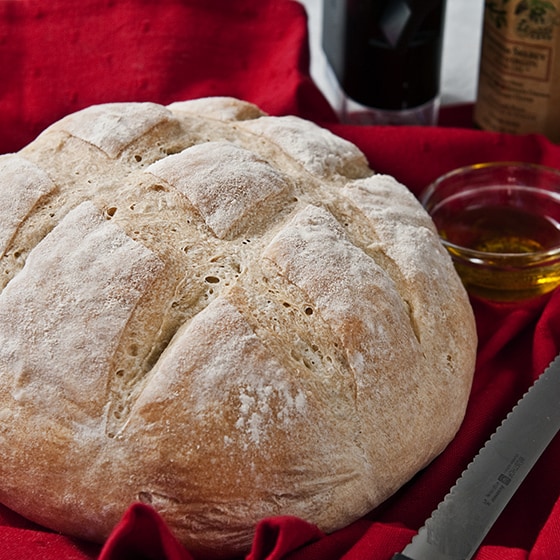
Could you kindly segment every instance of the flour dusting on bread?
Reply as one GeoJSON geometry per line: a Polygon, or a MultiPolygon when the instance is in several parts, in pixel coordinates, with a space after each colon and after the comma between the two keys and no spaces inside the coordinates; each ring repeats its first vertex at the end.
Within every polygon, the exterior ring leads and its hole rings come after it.
{"type": "Polygon", "coordinates": [[[91,107],[59,120],[18,153],[0,157],[0,501],[30,519],[67,534],[103,542],[132,502],[142,501],[157,509],[176,536],[200,558],[222,558],[246,553],[259,520],[276,515],[300,516],[328,532],[344,527],[384,501],[445,448],[462,423],[471,385],[476,347],[475,321],[466,294],[432,223],[414,196],[392,177],[373,172],[357,146],[302,118],[266,116],[257,106],[233,98],[218,97],[173,103],[167,107],[151,103],[115,103],[91,107]]]}

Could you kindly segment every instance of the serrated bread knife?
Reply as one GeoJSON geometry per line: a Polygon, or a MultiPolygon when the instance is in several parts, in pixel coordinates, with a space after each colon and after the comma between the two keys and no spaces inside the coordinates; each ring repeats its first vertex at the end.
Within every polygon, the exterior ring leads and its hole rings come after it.
{"type": "Polygon", "coordinates": [[[468,560],[472,558],[483,539],[524,479],[560,428],[560,354],[554,360],[509,414],[494,434],[487,442],[425,524],[402,552],[393,556],[393,560],[468,560]]]}

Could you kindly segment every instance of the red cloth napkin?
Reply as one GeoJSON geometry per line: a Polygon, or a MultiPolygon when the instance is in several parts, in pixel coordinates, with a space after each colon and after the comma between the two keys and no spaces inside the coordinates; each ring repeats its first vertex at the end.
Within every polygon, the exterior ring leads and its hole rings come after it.
{"type": "MultiPolygon", "coordinates": [[[[1,0],[0,9],[0,153],[19,150],[49,124],[68,113],[94,103],[128,100],[166,103],[208,95],[233,95],[255,103],[272,115],[295,114],[316,121],[360,146],[375,170],[392,174],[417,194],[441,173],[462,165],[491,160],[525,160],[560,168],[560,148],[539,136],[508,136],[452,126],[469,124],[469,107],[443,113],[440,128],[340,126],[333,112],[310,78],[306,20],[303,6],[290,0],[89,0],[1,0]]],[[[265,519],[259,524],[248,560],[386,560],[403,548],[502,419],[560,348],[560,290],[535,301],[517,304],[493,304],[473,300],[480,341],[474,385],[463,427],[444,453],[385,503],[345,529],[327,536],[303,520],[288,517],[265,519]]],[[[191,558],[151,507],[134,503],[103,547],[50,532],[0,505],[0,560],[31,558],[85,560],[186,560],[191,558]]],[[[554,440],[486,538],[475,560],[560,560],[560,439],[554,440]]]]}

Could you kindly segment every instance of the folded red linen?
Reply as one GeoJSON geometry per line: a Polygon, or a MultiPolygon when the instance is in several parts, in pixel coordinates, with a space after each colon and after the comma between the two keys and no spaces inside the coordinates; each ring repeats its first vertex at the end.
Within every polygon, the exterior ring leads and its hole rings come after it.
{"type": "MultiPolygon", "coordinates": [[[[305,9],[292,0],[119,0],[84,0],[78,3],[67,0],[3,0],[0,5],[0,153],[18,150],[54,120],[90,104],[113,101],[151,101],[163,103],[209,95],[232,95],[255,103],[272,115],[295,114],[315,121],[359,145],[376,171],[394,175],[417,194],[438,175],[455,167],[490,160],[520,160],[560,167],[560,147],[539,136],[512,136],[454,127],[453,113],[444,114],[446,126],[427,128],[403,127],[356,127],[337,124],[336,116],[310,78],[305,9]]],[[[387,560],[410,540],[474,455],[535,378],[560,349],[560,290],[533,301],[515,304],[492,304],[472,299],[480,338],[475,378],[466,418],[459,433],[442,455],[380,507],[346,528],[328,536],[303,520],[287,517],[266,519],[259,524],[248,560],[387,560]]],[[[193,558],[177,541],[153,509],[133,503],[103,547],[49,532],[0,505],[0,560],[28,559],[125,560],[131,559],[184,560],[193,558]]],[[[555,439],[482,544],[475,560],[560,560],[560,439],[555,439]]]]}

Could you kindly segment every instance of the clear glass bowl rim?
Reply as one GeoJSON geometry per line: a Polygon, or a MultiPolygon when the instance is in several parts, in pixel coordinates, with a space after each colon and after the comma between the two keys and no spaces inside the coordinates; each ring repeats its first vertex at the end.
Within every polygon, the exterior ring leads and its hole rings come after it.
{"type": "MultiPolygon", "coordinates": [[[[458,258],[457,252],[463,256],[463,260],[467,260],[477,264],[494,265],[507,261],[507,268],[513,268],[530,265],[541,265],[549,261],[553,261],[560,257],[560,246],[548,250],[523,253],[503,253],[479,251],[455,244],[440,238],[442,244],[452,252],[453,258],[458,258]]],[[[513,160],[511,161],[484,162],[456,168],[442,175],[432,182],[421,194],[419,199],[423,207],[430,213],[430,200],[443,182],[462,174],[479,170],[514,168],[528,171],[539,172],[557,176],[558,180],[558,192],[560,196],[560,170],[541,164],[513,160]]]]}

